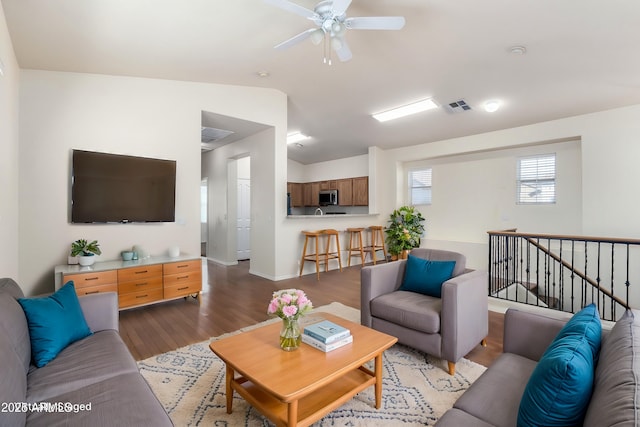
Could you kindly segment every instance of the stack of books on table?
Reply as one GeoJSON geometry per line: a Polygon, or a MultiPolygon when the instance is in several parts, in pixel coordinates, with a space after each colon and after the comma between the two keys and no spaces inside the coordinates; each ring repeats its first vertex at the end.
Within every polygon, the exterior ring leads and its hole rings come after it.
{"type": "Polygon", "coordinates": [[[327,352],[331,351],[353,342],[353,337],[350,332],[350,330],[327,320],[324,320],[305,327],[302,336],[302,341],[307,344],[312,346],[322,351],[327,352]]]}

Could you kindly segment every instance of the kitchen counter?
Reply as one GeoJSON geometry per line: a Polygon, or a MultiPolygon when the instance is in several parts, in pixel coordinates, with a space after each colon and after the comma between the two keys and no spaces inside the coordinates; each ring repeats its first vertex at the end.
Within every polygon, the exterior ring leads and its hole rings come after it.
{"type": "Polygon", "coordinates": [[[341,218],[364,217],[371,217],[381,215],[377,213],[361,214],[343,214],[327,213],[322,215],[315,215],[311,214],[307,215],[287,215],[286,219],[314,219],[335,218],[341,218]]]}

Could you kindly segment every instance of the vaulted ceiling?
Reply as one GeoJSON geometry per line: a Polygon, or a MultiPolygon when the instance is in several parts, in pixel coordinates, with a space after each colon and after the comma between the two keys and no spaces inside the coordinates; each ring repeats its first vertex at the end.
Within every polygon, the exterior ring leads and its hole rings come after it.
{"type": "MultiPolygon", "coordinates": [[[[273,46],[313,26],[310,20],[256,0],[1,0],[20,68],[107,74],[276,88],[288,95],[288,128],[311,136],[301,147],[289,146],[289,157],[304,164],[364,154],[369,146],[388,148],[414,145],[640,103],[640,2],[625,0],[482,0],[353,0],[346,16],[405,16],[407,25],[400,31],[348,30],[346,37],[354,58],[344,63],[333,57],[332,65],[323,64],[323,48],[307,40],[285,50],[273,50],[273,46]],[[463,99],[472,109],[456,114],[441,108],[387,123],[377,123],[369,114],[430,96],[440,105],[463,99]],[[495,113],[484,112],[483,103],[488,100],[500,100],[501,108],[495,113]],[[511,52],[516,45],[526,48],[524,54],[511,52]]],[[[299,5],[313,10],[315,0],[294,0],[299,5]]],[[[238,121],[224,120],[232,126],[243,127],[238,121]]]]}

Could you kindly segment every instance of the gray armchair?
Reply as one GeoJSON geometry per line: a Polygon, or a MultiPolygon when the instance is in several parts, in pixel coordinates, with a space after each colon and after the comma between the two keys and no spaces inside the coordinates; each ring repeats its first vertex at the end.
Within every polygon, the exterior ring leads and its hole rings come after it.
{"type": "Polygon", "coordinates": [[[487,272],[466,269],[466,259],[464,255],[455,252],[421,248],[411,250],[411,255],[433,261],[457,261],[451,278],[442,284],[442,298],[434,297],[418,293],[398,290],[403,282],[406,260],[364,267],[361,272],[361,324],[397,337],[399,342],[448,361],[448,370],[451,375],[455,375],[455,363],[480,343],[486,346],[486,337],[488,333],[488,319],[487,272]]]}

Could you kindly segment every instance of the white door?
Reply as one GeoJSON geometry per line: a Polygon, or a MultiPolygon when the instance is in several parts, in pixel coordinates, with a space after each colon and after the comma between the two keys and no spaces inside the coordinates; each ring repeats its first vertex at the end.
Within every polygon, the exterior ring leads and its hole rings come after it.
{"type": "Polygon", "coordinates": [[[201,256],[206,256],[206,248],[208,240],[208,179],[204,178],[201,182],[201,256]]]}
{"type": "Polygon", "coordinates": [[[250,215],[251,211],[250,200],[250,179],[240,178],[239,177],[237,187],[237,200],[238,204],[237,209],[238,216],[237,221],[237,260],[245,260],[250,259],[251,250],[250,247],[250,234],[251,224],[250,215]]]}

